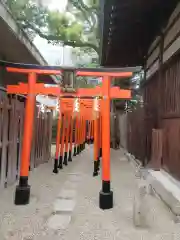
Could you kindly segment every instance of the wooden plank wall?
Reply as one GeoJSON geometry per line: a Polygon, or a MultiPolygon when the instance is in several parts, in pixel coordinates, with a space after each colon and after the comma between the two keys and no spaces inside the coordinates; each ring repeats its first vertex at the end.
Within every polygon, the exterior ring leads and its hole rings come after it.
{"type": "Polygon", "coordinates": [[[22,139],[22,132],[21,130],[23,125],[23,121],[24,103],[19,101],[17,98],[8,97],[0,92],[0,102],[1,100],[0,107],[0,189],[12,184],[17,180],[19,172],[19,166],[20,154],[22,139]]]}
{"type": "Polygon", "coordinates": [[[136,110],[127,113],[127,147],[128,151],[132,154],[137,158],[142,161],[143,164],[145,164],[146,143],[146,136],[145,131],[146,129],[144,115],[144,107],[143,109],[140,105],[138,106],[137,106],[136,110]]]}
{"type": "MultiPolygon", "coordinates": [[[[143,134],[143,139],[145,136],[145,143],[143,151],[139,146],[140,145],[134,146],[134,149],[129,149],[136,157],[141,156],[140,160],[149,162],[152,158],[152,148],[153,144],[152,141],[153,129],[158,130],[162,130],[162,135],[163,147],[161,161],[161,166],[169,172],[176,178],[180,179],[180,134],[179,136],[180,128],[180,2],[171,16],[166,26],[159,35],[153,42],[149,48],[147,55],[146,70],[146,78],[142,85],[142,91],[144,102],[144,119],[145,131],[143,134]]],[[[128,121],[131,126],[138,126],[137,124],[139,120],[136,115],[138,115],[138,109],[132,113],[134,118],[129,117],[128,121]]],[[[135,132],[130,134],[130,139],[135,139],[141,137],[139,132],[134,130],[135,132]]]]}
{"type": "Polygon", "coordinates": [[[120,138],[120,146],[126,149],[127,149],[127,114],[123,113],[118,113],[119,124],[120,138]]]}
{"type": "MultiPolygon", "coordinates": [[[[13,97],[11,96],[7,96],[5,92],[0,91],[0,190],[1,190],[10,185],[14,184],[17,180],[19,176],[20,165],[23,136],[24,109],[25,104],[23,98],[21,102],[17,96],[13,97]]],[[[36,111],[34,120],[34,124],[33,143],[31,153],[31,160],[30,167],[32,171],[34,167],[36,167],[40,164],[48,161],[51,157],[51,142],[52,114],[51,112],[43,114],[38,115],[38,111],[36,107],[36,111]]]]}

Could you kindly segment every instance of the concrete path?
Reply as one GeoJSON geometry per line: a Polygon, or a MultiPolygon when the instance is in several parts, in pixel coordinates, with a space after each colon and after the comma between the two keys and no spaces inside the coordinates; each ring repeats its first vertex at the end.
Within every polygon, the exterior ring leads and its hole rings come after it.
{"type": "Polygon", "coordinates": [[[137,180],[135,176],[135,170],[132,165],[128,162],[122,151],[111,151],[112,165],[112,186],[114,193],[114,209],[105,211],[100,210],[98,206],[99,194],[101,187],[101,180],[99,175],[96,179],[92,177],[93,167],[92,158],[93,160],[93,150],[91,145],[79,156],[73,159],[73,161],[56,176],[52,172],[53,163],[48,163],[41,166],[31,173],[30,179],[31,189],[31,203],[27,206],[14,206],[13,202],[14,186],[5,190],[0,197],[0,240],[8,239],[9,240],[31,240],[29,239],[38,240],[97,240],[141,240],[139,239],[148,240],[176,240],[180,239],[180,225],[174,223],[173,216],[166,206],[160,200],[155,197],[150,196],[147,198],[146,205],[149,227],[144,229],[134,227],[133,222],[133,205],[134,197],[137,191],[137,180]]]}

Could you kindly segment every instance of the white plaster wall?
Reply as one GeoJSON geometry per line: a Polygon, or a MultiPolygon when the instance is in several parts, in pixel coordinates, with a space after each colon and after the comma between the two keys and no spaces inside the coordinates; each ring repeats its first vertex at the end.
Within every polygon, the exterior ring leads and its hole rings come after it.
{"type": "Polygon", "coordinates": [[[172,41],[179,32],[180,30],[180,17],[177,22],[174,24],[165,37],[164,42],[164,48],[172,41]]]}
{"type": "Polygon", "coordinates": [[[150,56],[147,61],[147,68],[152,64],[155,59],[159,56],[160,52],[160,47],[158,46],[153,52],[150,56]]]}
{"type": "Polygon", "coordinates": [[[159,60],[157,60],[147,72],[146,75],[146,79],[148,79],[155,73],[156,73],[159,68],[159,60]]]}
{"type": "Polygon", "coordinates": [[[150,53],[157,43],[159,41],[160,37],[159,36],[155,38],[155,39],[150,46],[148,51],[148,55],[150,53]]]}

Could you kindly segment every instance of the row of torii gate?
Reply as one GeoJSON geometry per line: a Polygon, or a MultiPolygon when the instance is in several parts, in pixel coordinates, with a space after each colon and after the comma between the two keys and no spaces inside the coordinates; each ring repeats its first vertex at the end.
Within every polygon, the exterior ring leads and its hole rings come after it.
{"type": "Polygon", "coordinates": [[[109,209],[113,207],[113,192],[111,191],[110,164],[110,103],[111,99],[131,99],[131,91],[121,89],[118,87],[111,87],[111,78],[130,78],[133,74],[134,68],[111,69],[109,68],[89,68],[73,69],[48,66],[42,66],[36,65],[1,62],[1,65],[9,72],[19,73],[27,75],[27,83],[20,83],[17,85],[7,85],[7,93],[12,94],[20,94],[27,95],[25,111],[24,131],[21,156],[20,175],[19,182],[15,192],[15,205],[22,205],[28,204],[30,199],[30,187],[28,183],[29,170],[32,136],[34,113],[34,108],[36,99],[36,95],[40,95],[52,96],[58,98],[59,104],[58,110],[59,112],[57,128],[56,145],[56,153],[54,161],[54,167],[53,171],[56,175],[59,170],[72,161],[72,155],[76,156],[85,149],[85,143],[94,142],[94,165],[93,176],[97,176],[100,168],[100,157],[102,157],[102,162],[101,166],[102,172],[102,188],[99,195],[99,207],[102,209],[109,209]],[[89,89],[85,89],[81,88],[74,91],[67,92],[60,87],[50,87],[38,82],[39,75],[64,75],[68,73],[76,77],[79,76],[85,76],[102,77],[102,87],[97,87],[89,89]]]}

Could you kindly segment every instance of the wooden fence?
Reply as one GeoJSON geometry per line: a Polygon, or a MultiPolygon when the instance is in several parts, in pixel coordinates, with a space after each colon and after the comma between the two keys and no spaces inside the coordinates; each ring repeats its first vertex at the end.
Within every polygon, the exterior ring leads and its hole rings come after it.
{"type": "Polygon", "coordinates": [[[31,170],[36,167],[40,164],[48,161],[51,157],[51,151],[52,131],[52,114],[51,112],[41,113],[38,114],[38,110],[37,107],[35,113],[34,126],[34,130],[32,143],[31,160],[31,170]]]}
{"type": "Polygon", "coordinates": [[[139,106],[137,108],[131,112],[127,113],[127,147],[128,151],[132,154],[137,158],[142,161],[143,164],[145,164],[147,160],[146,159],[145,154],[147,147],[147,141],[145,131],[145,126],[146,124],[144,116],[144,108],[143,108],[139,106]]]}
{"type": "Polygon", "coordinates": [[[127,114],[125,113],[119,113],[118,116],[119,120],[119,124],[120,140],[120,146],[126,149],[127,149],[127,114]]]}
{"type": "Polygon", "coordinates": [[[138,107],[130,113],[128,113],[128,151],[134,155],[145,164],[152,162],[155,168],[163,168],[175,177],[180,179],[180,114],[180,64],[179,54],[166,64],[162,69],[162,77],[160,78],[158,73],[154,74],[145,84],[142,89],[142,92],[144,100],[144,104],[143,108],[138,107]]]}
{"type": "MultiPolygon", "coordinates": [[[[21,153],[23,134],[24,110],[25,103],[23,98],[8,96],[7,97],[6,93],[1,91],[0,94],[0,190],[11,184],[15,183],[18,178],[19,174],[21,153]]],[[[31,153],[31,161],[30,168],[32,169],[40,164],[49,160],[51,155],[51,132],[52,118],[51,113],[42,114],[38,116],[38,112],[36,108],[34,123],[33,143],[31,153]]]]}
{"type": "Polygon", "coordinates": [[[111,148],[116,149],[118,149],[120,144],[120,136],[119,132],[120,134],[119,127],[119,117],[117,113],[111,113],[110,119],[111,121],[110,130],[111,148]]]}

